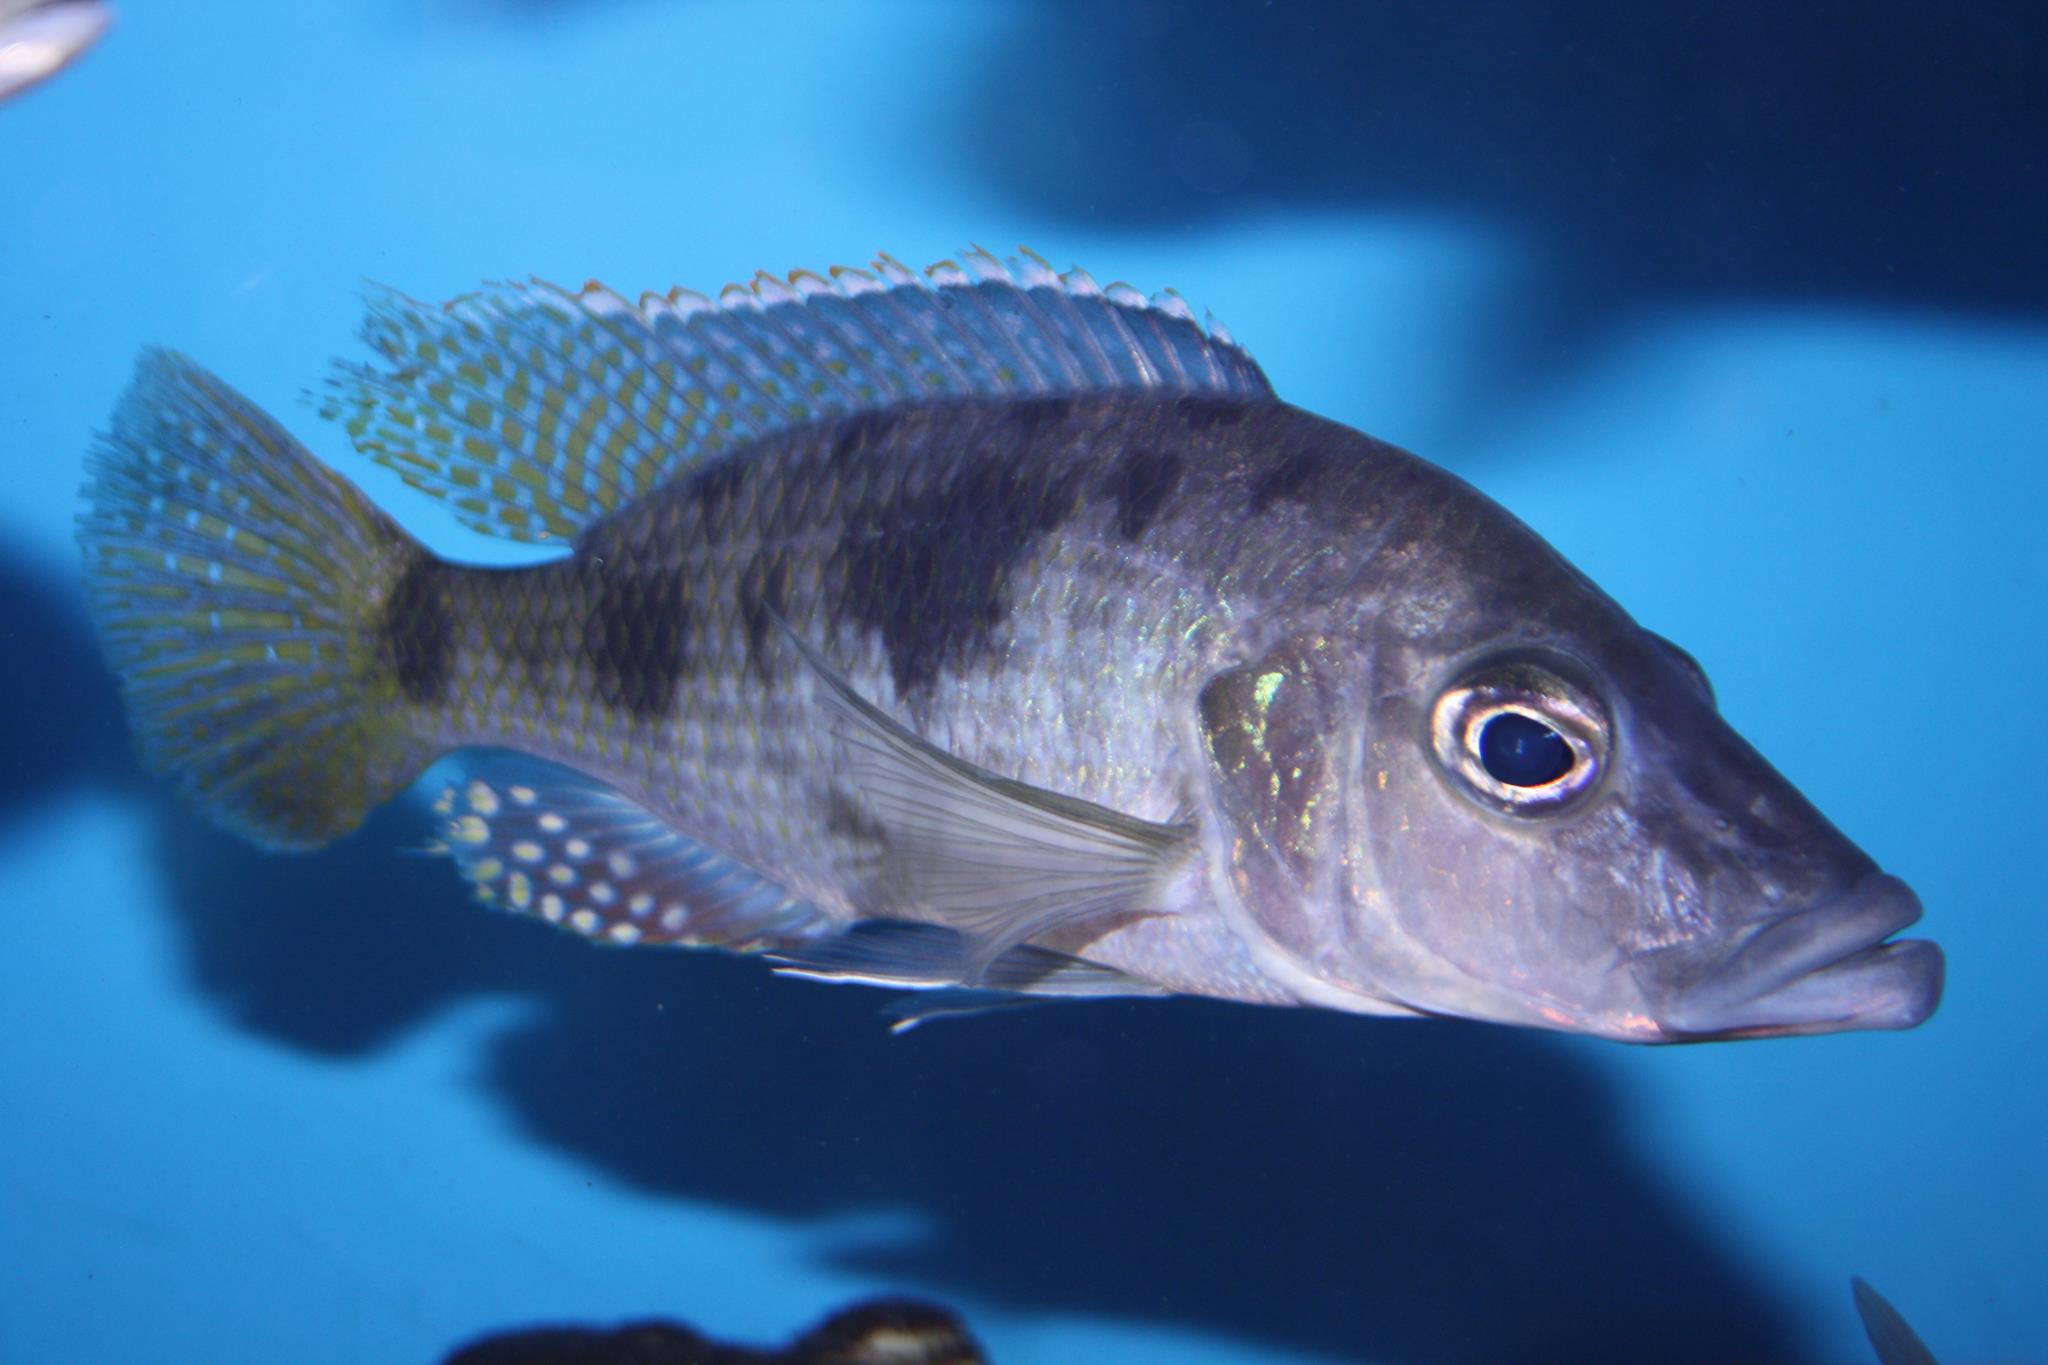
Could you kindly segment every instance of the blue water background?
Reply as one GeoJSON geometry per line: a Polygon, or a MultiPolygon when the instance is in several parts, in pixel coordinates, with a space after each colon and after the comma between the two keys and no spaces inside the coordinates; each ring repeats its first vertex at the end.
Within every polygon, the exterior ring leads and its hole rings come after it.
{"type": "Polygon", "coordinates": [[[933,1295],[962,1309],[1000,1362],[1869,1360],[1848,1304],[1852,1272],[1886,1290],[1946,1362],[2048,1360],[2042,893],[2048,369],[2043,11],[2025,3],[1892,12],[1880,6],[1476,6],[545,0],[128,1],[102,49],[0,114],[0,1360],[424,1362],[481,1330],[544,1319],[675,1315],[733,1337],[777,1340],[839,1301],[885,1289],[933,1295]],[[1951,969],[1942,1011],[1918,1032],[1650,1051],[1490,1028],[1183,1003],[1042,1009],[886,1037],[870,993],[791,982],[713,955],[606,952],[470,905],[442,866],[396,851],[423,836],[416,805],[315,857],[266,858],[205,827],[137,774],[83,621],[70,528],[84,449],[147,342],[185,349],[261,401],[444,550],[502,554],[361,464],[300,399],[352,340],[362,279],[436,299],[504,275],[666,288],[893,253],[920,264],[972,242],[1036,249],[1215,309],[1293,401],[1420,451],[1479,483],[1711,670],[1725,712],[1844,829],[1920,890],[1951,969]]]}

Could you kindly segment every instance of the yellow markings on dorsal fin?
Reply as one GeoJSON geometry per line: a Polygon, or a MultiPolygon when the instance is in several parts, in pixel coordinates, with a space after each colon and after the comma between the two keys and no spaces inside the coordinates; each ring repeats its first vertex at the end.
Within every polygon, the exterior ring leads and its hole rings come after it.
{"type": "Polygon", "coordinates": [[[1082,271],[1058,274],[1029,252],[1007,264],[974,247],[921,273],[883,255],[867,270],[796,271],[725,286],[714,298],[679,288],[629,301],[593,280],[572,291],[541,281],[494,285],[432,307],[389,292],[373,293],[363,335],[386,366],[344,365],[322,410],[341,419],[358,450],[450,504],[473,529],[524,541],[567,536],[732,447],[821,418],[937,396],[1017,396],[1141,388],[1265,399],[1272,395],[1256,365],[1213,324],[1205,326],[1176,294],[1148,298],[1122,284],[1104,290],[1082,271]],[[481,511],[472,493],[482,486],[492,490],[481,511]]]}

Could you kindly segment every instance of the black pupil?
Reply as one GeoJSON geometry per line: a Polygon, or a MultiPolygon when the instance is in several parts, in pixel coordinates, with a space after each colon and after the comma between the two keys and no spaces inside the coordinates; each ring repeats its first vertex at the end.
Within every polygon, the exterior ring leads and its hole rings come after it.
{"type": "Polygon", "coordinates": [[[1525,788],[1541,787],[1565,775],[1573,766],[1575,754],[1556,729],[1518,712],[1501,712],[1487,721],[1480,735],[1479,748],[1480,761],[1491,776],[1509,786],[1525,788]]]}

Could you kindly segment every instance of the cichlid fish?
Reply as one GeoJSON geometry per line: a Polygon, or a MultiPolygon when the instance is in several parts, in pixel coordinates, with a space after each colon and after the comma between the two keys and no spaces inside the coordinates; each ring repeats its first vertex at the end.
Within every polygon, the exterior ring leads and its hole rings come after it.
{"type": "Polygon", "coordinates": [[[893,263],[629,301],[600,287],[497,286],[438,307],[377,295],[365,331],[381,363],[340,367],[325,405],[359,449],[488,534],[565,546],[556,560],[514,570],[464,566],[432,555],[254,406],[178,355],[148,352],[91,462],[80,529],[92,606],[146,761],[222,824],[272,848],[313,848],[345,833],[444,754],[466,769],[442,800],[447,851],[483,898],[613,944],[702,944],[768,952],[786,972],[934,991],[912,1017],[1029,998],[1185,994],[1389,1015],[1446,1014],[1648,1042],[1915,1026],[1936,1007],[1943,961],[1933,943],[1892,939],[1921,909],[1722,722],[1698,665],[1632,619],[1515,518],[1440,468],[1279,401],[1250,357],[1180,301],[976,251],[919,275],[893,263]]]}

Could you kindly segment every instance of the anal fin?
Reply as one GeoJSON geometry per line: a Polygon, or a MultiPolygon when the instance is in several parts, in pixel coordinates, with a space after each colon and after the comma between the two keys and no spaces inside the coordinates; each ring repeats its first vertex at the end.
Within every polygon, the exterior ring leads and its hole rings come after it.
{"type": "Polygon", "coordinates": [[[664,819],[609,786],[574,770],[522,756],[495,753],[464,756],[459,777],[441,794],[435,808],[446,818],[443,844],[482,901],[534,915],[599,941],[617,944],[710,945],[745,951],[798,942],[829,924],[817,909],[754,870],[673,829],[664,819]]]}

